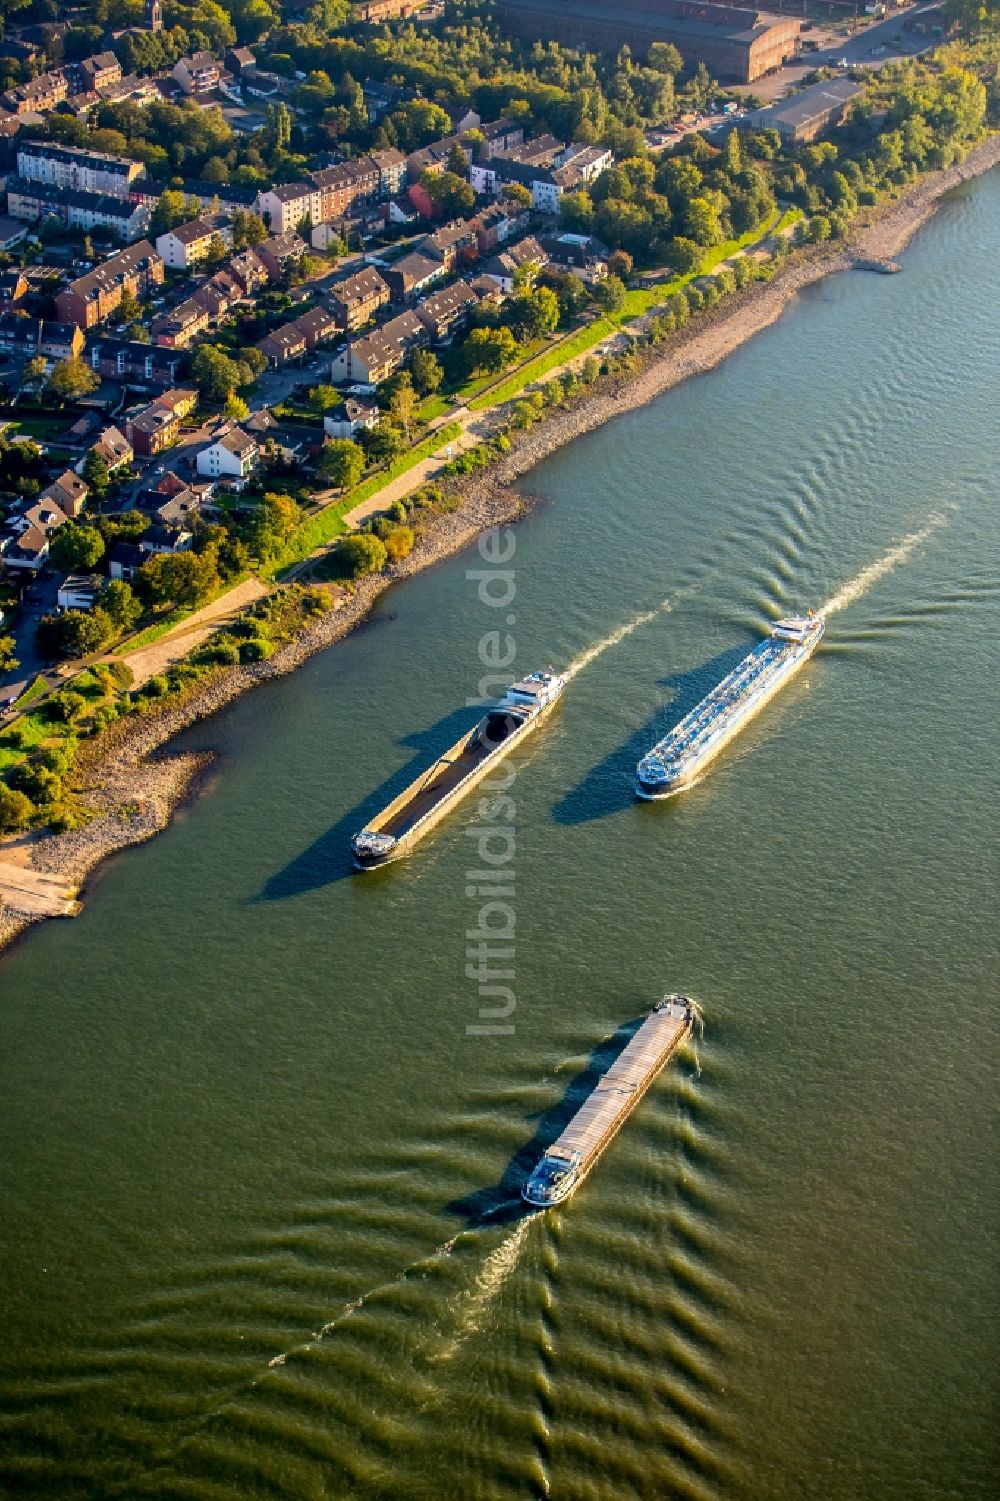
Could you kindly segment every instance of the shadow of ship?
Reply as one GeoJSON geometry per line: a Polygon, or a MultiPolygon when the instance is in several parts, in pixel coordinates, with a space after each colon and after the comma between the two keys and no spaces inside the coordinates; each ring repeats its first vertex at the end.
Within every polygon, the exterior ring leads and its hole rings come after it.
{"type": "Polygon", "coordinates": [[[497,1183],[445,1205],[446,1212],[465,1219],[469,1228],[513,1222],[538,1211],[521,1199],[521,1189],[529,1175],[633,1037],[650,1013],[646,1011],[621,1026],[592,1050],[584,1067],[569,1083],[560,1101],[539,1116],[533,1136],[511,1158],[497,1183]]]}
{"type": "MultiPolygon", "coordinates": [[[[433,725],[404,736],[396,743],[413,748],[413,755],[407,762],[343,816],[291,862],[269,878],[255,901],[281,901],[320,888],[355,874],[350,840],[352,836],[403,790],[466,730],[471,730],[484,712],[482,708],[467,707],[453,711],[433,725]]],[[[366,883],[379,879],[391,866],[365,874],[366,883]]]]}

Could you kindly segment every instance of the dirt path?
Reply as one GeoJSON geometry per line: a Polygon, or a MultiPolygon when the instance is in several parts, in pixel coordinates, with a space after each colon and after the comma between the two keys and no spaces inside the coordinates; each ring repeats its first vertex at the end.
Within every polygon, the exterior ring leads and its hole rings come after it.
{"type": "Polygon", "coordinates": [[[133,673],[133,686],[139,687],[151,677],[173,665],[207,638],[222,625],[232,620],[245,608],[269,592],[268,587],[255,577],[248,579],[182,621],[154,643],[118,659],[126,663],[133,673]]]}

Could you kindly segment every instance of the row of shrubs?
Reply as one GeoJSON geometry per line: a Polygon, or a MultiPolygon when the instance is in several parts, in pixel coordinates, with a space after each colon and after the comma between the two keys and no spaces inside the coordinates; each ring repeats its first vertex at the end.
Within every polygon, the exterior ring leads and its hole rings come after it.
{"type": "MultiPolygon", "coordinates": [[[[180,696],[220,667],[267,660],[279,646],[294,638],[305,624],[329,608],[330,598],[324,590],[294,585],[260,600],[231,625],[219,631],[186,658],[163,673],[152,676],[138,689],[131,689],[132,676],[125,663],[97,664],[80,677],[96,690],[88,695],[70,685],[54,694],[32,714],[33,721],[42,715],[53,734],[7,771],[0,783],[0,835],[45,825],[57,831],[76,826],[87,817],[71,779],[81,741],[98,734],[123,715],[150,713],[168,698],[180,696]],[[99,702],[91,708],[98,690],[99,702]]],[[[16,722],[1,738],[5,748],[20,749],[36,737],[16,722]]]]}

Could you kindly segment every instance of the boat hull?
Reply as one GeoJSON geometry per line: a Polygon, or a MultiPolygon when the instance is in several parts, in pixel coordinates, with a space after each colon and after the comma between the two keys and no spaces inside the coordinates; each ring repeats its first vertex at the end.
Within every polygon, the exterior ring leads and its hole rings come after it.
{"type": "Polygon", "coordinates": [[[811,658],[821,638],[817,637],[806,649],[790,657],[758,691],[736,706],[720,725],[718,730],[698,754],[678,772],[677,776],[661,786],[647,782],[637,775],[635,782],[635,796],[642,801],[663,801],[688,789],[699,779],[706,768],[745,726],[801,669],[811,658]]]}
{"type": "MultiPolygon", "coordinates": [[[[503,759],[543,721],[559,701],[558,697],[528,715],[435,802],[433,806],[383,855],[363,857],[354,851],[354,866],[359,873],[376,870],[406,857],[427,834],[503,759]]],[[[426,773],[412,783],[371,826],[377,831],[380,823],[398,809],[403,808],[418,794],[426,780],[426,773]]],[[[472,737],[467,733],[439,759],[437,765],[442,765],[459,756],[472,737]]],[[[486,724],[485,720],[470,733],[474,735],[486,724]]]]}

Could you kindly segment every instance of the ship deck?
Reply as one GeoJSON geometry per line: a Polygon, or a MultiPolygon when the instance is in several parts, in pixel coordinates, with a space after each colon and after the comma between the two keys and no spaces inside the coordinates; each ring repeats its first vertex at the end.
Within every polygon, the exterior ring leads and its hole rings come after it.
{"type": "Polygon", "coordinates": [[[366,826],[373,831],[399,838],[407,833],[457,787],[471,771],[492,755],[495,751],[523,721],[519,717],[492,711],[465,739],[442,757],[402,795],[398,806],[391,804],[384,822],[377,817],[366,826]]]}
{"type": "Polygon", "coordinates": [[[655,1011],[646,1019],[546,1154],[559,1155],[579,1160],[584,1166],[597,1154],[645,1090],[690,1029],[690,1019],[685,1005],[675,1000],[669,1007],[655,1011]]]}

